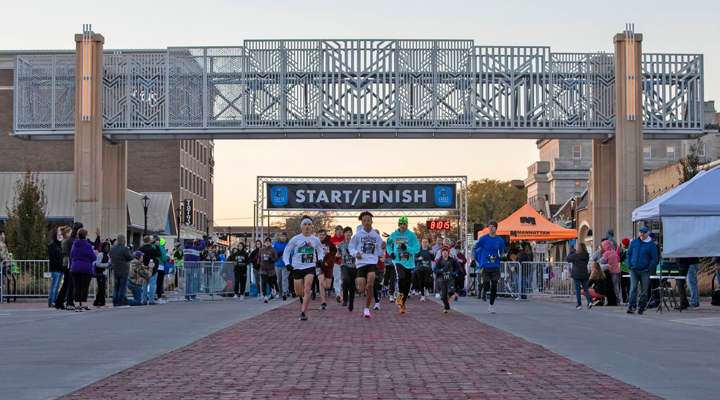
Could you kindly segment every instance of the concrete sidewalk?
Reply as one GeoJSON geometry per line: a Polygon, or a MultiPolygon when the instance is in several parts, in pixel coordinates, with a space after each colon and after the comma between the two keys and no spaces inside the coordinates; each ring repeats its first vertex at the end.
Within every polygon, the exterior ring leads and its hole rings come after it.
{"type": "Polygon", "coordinates": [[[642,316],[625,314],[623,307],[596,307],[591,310],[576,310],[573,303],[563,303],[538,300],[522,301],[499,299],[496,305],[497,314],[492,315],[487,313],[487,303],[473,298],[462,298],[459,302],[451,304],[453,308],[473,317],[482,322],[518,336],[589,367],[654,394],[670,399],[711,399],[720,397],[720,310],[706,304],[701,309],[683,312],[666,312],[661,315],[650,309],[642,316]]]}
{"type": "Polygon", "coordinates": [[[165,305],[96,310],[80,313],[53,310],[46,307],[34,308],[0,308],[0,358],[3,364],[0,376],[0,398],[18,400],[53,399],[76,390],[108,376],[191,343],[221,329],[289,302],[274,301],[267,305],[253,298],[242,301],[232,300],[169,303],[165,305]]]}

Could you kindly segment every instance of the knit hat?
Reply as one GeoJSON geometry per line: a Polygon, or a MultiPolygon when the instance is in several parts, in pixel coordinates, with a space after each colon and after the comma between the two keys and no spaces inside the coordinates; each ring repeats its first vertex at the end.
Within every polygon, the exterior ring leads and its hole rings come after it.
{"type": "Polygon", "coordinates": [[[136,251],[133,253],[133,257],[138,258],[143,256],[143,253],[140,251],[136,251]]]}
{"type": "Polygon", "coordinates": [[[408,224],[408,217],[406,216],[401,216],[398,221],[398,224],[408,224]]]}
{"type": "Polygon", "coordinates": [[[627,248],[628,247],[630,243],[630,239],[628,238],[623,238],[621,242],[623,246],[627,248]]]}

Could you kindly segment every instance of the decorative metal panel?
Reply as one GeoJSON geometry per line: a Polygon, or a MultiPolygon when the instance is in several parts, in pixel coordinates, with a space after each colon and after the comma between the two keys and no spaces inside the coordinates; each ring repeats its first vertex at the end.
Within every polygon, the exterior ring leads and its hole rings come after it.
{"type": "MultiPolygon", "coordinates": [[[[291,135],[296,133],[358,136],[368,133],[442,136],[446,133],[511,135],[519,131],[540,136],[564,132],[609,134],[614,130],[615,104],[614,55],[603,53],[554,53],[547,47],[479,47],[469,40],[384,40],[344,39],[340,40],[251,40],[238,47],[169,48],[165,51],[105,52],[103,86],[103,125],[108,134],[174,134],[191,135],[216,134],[291,135]]],[[[703,55],[684,54],[643,54],[643,125],[656,134],[703,130],[703,55]]],[[[17,56],[14,132],[73,132],[75,104],[75,60],[72,54],[17,56]]]]}
{"type": "Polygon", "coordinates": [[[666,129],[670,128],[693,129],[703,128],[703,56],[696,54],[669,54],[645,53],[642,56],[643,94],[643,117],[645,129],[666,129]]]}

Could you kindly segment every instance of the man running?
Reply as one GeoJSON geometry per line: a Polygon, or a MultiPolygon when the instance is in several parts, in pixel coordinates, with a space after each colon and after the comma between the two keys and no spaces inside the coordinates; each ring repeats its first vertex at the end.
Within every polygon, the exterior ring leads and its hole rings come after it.
{"type": "Polygon", "coordinates": [[[477,263],[482,269],[483,291],[487,292],[489,285],[490,289],[490,295],[488,313],[495,314],[494,305],[497,292],[497,284],[500,277],[500,270],[501,258],[505,253],[505,243],[504,239],[496,235],[498,224],[494,221],[490,221],[488,225],[489,233],[479,238],[474,247],[473,252],[477,263]]]}
{"type": "Polygon", "coordinates": [[[354,300],[356,289],[356,281],[357,273],[355,265],[355,256],[350,252],[349,245],[353,235],[352,228],[348,227],[343,228],[344,241],[338,244],[338,255],[342,261],[341,273],[342,277],[342,305],[348,307],[348,311],[352,312],[354,307],[354,300]]]}
{"type": "Polygon", "coordinates": [[[374,299],[373,290],[375,278],[375,269],[380,257],[383,255],[382,246],[383,241],[379,234],[372,228],[373,216],[369,211],[363,211],[358,218],[363,224],[352,238],[348,246],[350,253],[356,257],[356,262],[357,274],[356,283],[357,289],[365,294],[366,298],[366,304],[362,314],[366,318],[371,318],[370,307],[374,299]]]}
{"type": "Polygon", "coordinates": [[[406,313],[406,305],[410,289],[415,268],[415,256],[419,252],[420,248],[417,237],[414,232],[408,230],[408,218],[405,216],[401,216],[398,222],[398,229],[390,235],[387,241],[387,250],[397,270],[399,283],[399,293],[396,301],[400,309],[401,314],[406,313]]]}
{"type": "Polygon", "coordinates": [[[292,274],[295,292],[300,297],[301,311],[299,319],[303,321],[307,320],[306,312],[310,301],[310,295],[315,274],[315,268],[319,260],[324,258],[324,254],[320,240],[313,233],[313,222],[311,218],[303,216],[301,220],[301,233],[293,237],[288,243],[283,253],[283,260],[286,266],[290,269],[292,274]]]}

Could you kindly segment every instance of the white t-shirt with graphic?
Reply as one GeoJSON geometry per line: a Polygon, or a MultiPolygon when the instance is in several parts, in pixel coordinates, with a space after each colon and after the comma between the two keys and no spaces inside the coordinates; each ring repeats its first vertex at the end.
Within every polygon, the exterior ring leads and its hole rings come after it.
{"type": "Polygon", "coordinates": [[[301,270],[311,268],[315,268],[318,260],[322,260],[325,255],[321,242],[315,235],[305,236],[302,234],[298,234],[289,241],[283,253],[283,260],[286,265],[292,265],[293,269],[301,270]]]}
{"type": "Polygon", "coordinates": [[[365,231],[365,229],[360,227],[352,238],[348,247],[351,254],[356,256],[358,253],[362,253],[362,257],[356,260],[356,267],[360,268],[367,265],[374,265],[378,263],[379,259],[383,254],[382,246],[383,240],[378,233],[373,230],[369,232],[365,231]]]}

